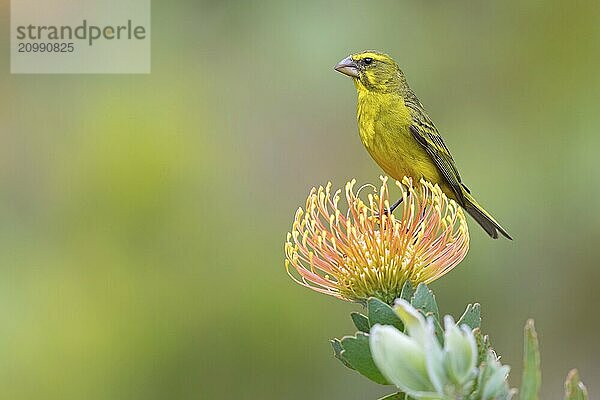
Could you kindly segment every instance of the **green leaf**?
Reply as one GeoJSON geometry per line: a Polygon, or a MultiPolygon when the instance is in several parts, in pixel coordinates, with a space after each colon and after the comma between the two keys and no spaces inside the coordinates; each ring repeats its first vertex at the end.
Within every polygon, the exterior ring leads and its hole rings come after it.
{"type": "Polygon", "coordinates": [[[457,323],[460,326],[464,324],[468,326],[473,330],[481,327],[481,315],[480,308],[481,308],[479,303],[474,304],[469,304],[457,323]]]}
{"type": "Polygon", "coordinates": [[[343,348],[341,353],[342,357],[349,363],[351,367],[366,377],[375,382],[381,384],[389,384],[377,368],[372,358],[369,345],[369,340],[368,335],[360,332],[355,336],[347,336],[341,339],[341,344],[343,348]]]}
{"type": "Polygon", "coordinates": [[[586,388],[580,380],[578,372],[575,368],[568,373],[567,378],[565,384],[565,400],[588,400],[588,393],[586,388]]]}
{"type": "Polygon", "coordinates": [[[366,316],[360,313],[356,312],[352,312],[351,315],[354,324],[359,331],[363,332],[368,333],[370,329],[369,320],[366,316]]]}
{"type": "Polygon", "coordinates": [[[415,308],[422,312],[423,315],[432,314],[436,320],[439,320],[439,310],[433,293],[424,283],[420,283],[417,288],[413,297],[411,303],[415,308]]]}
{"type": "Polygon", "coordinates": [[[476,341],[479,355],[478,360],[478,364],[480,364],[485,361],[486,361],[488,353],[492,349],[490,341],[488,335],[483,335],[479,327],[473,330],[476,341]]]}
{"type": "Polygon", "coordinates": [[[524,333],[525,338],[524,349],[524,367],[522,381],[522,386],[520,392],[520,400],[538,400],[541,383],[540,358],[539,351],[539,346],[536,332],[534,327],[534,323],[531,319],[526,322],[524,333]]]}
{"type": "Polygon", "coordinates": [[[370,297],[368,300],[368,319],[370,327],[374,326],[375,324],[388,325],[394,326],[402,332],[404,330],[404,326],[400,318],[392,308],[392,307],[380,300],[374,297],[370,297]]]}
{"type": "Polygon", "coordinates": [[[347,367],[351,369],[353,369],[351,365],[348,362],[343,356],[342,354],[343,348],[342,344],[340,340],[336,338],[335,338],[330,341],[332,345],[334,352],[334,356],[339,360],[347,367]]]}
{"type": "Polygon", "coordinates": [[[402,288],[400,297],[410,303],[415,291],[410,281],[406,281],[402,288]]]}
{"type": "Polygon", "coordinates": [[[405,393],[397,392],[399,393],[394,393],[383,397],[377,400],[404,400],[408,398],[405,393]]]}

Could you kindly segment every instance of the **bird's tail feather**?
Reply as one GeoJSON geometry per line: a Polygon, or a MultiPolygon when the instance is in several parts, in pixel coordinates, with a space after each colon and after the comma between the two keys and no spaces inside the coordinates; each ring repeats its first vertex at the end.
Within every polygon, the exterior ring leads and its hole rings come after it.
{"type": "Polygon", "coordinates": [[[464,208],[486,232],[494,239],[498,239],[498,232],[499,232],[508,239],[512,240],[512,238],[500,224],[481,206],[477,202],[468,192],[464,191],[463,193],[465,202],[464,208]]]}

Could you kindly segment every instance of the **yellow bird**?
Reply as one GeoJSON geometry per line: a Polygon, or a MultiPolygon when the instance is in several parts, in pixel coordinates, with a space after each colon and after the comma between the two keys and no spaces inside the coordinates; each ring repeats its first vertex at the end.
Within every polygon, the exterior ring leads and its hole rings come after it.
{"type": "MultiPolygon", "coordinates": [[[[467,211],[492,238],[497,239],[499,232],[508,239],[512,239],[505,229],[482,207],[476,201],[462,181],[453,159],[441,136],[419,100],[409,86],[398,64],[389,55],[374,51],[364,51],[345,58],[335,66],[335,70],[353,78],[358,94],[357,117],[360,138],[370,155],[386,173],[395,179],[400,180],[405,176],[418,180],[422,178],[438,185],[448,197],[453,199],[467,211]]],[[[390,207],[390,213],[400,204],[400,200],[390,207]]]]}

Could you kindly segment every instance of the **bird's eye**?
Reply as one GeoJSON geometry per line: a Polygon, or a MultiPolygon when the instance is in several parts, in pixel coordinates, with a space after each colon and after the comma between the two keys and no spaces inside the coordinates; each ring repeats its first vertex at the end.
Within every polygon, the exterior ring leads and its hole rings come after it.
{"type": "Polygon", "coordinates": [[[368,58],[364,58],[363,61],[365,65],[369,65],[372,64],[373,60],[373,58],[367,57],[368,58]]]}

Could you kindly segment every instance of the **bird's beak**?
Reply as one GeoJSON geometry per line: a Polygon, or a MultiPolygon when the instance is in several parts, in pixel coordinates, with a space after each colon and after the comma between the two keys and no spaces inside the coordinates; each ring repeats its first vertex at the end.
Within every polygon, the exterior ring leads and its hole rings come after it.
{"type": "Polygon", "coordinates": [[[338,63],[334,68],[337,71],[344,74],[354,78],[359,78],[359,72],[357,63],[349,56],[338,63]]]}

